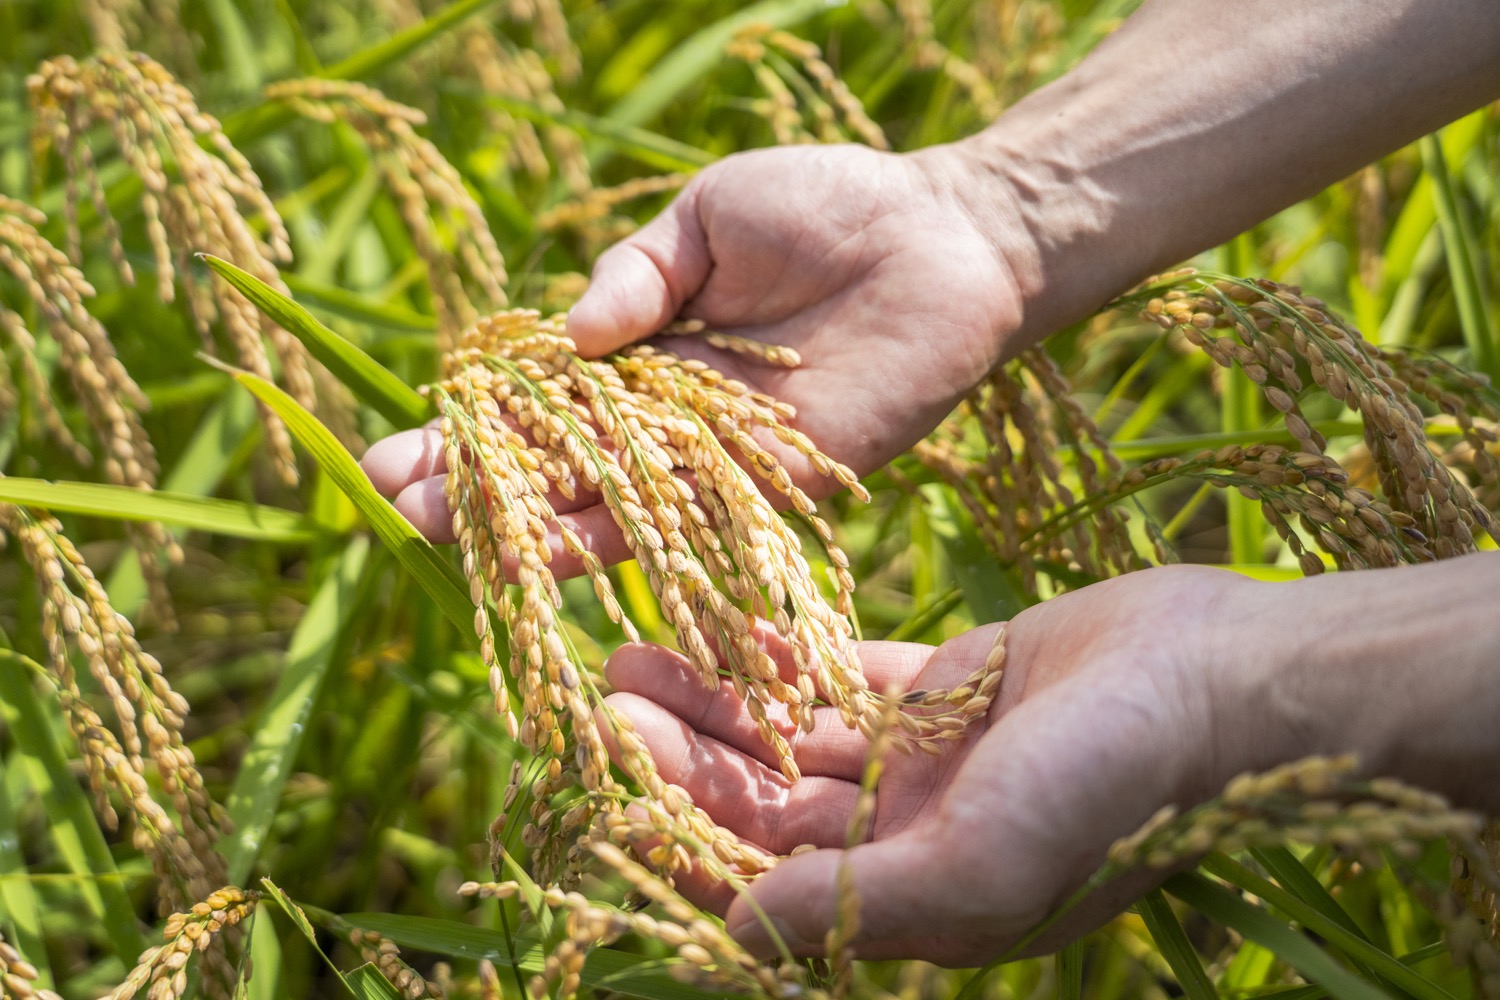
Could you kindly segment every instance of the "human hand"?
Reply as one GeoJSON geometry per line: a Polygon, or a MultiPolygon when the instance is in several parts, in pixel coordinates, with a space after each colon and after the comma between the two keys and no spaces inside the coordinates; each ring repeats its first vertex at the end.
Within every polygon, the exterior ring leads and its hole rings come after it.
{"type": "MultiPolygon", "coordinates": [[[[652,751],[663,779],[681,786],[719,823],[774,854],[811,843],[822,849],[790,858],[752,883],[750,893],[797,955],[819,953],[837,908],[839,865],[850,864],[861,906],[855,951],[861,958],[920,958],[954,966],[978,964],[1002,953],[1076,890],[1103,861],[1109,846],[1170,802],[1184,807],[1209,798],[1233,775],[1306,754],[1298,734],[1268,718],[1245,718],[1236,699],[1246,645],[1235,633],[1247,603],[1275,588],[1207,567],[1169,567],[1111,580],[1033,607],[1007,624],[1006,674],[988,718],[943,756],[891,754],[880,782],[869,843],[842,851],[869,744],[841,723],[834,708],[815,710],[816,727],[803,737],[785,725],[804,778],[788,785],[729,685],[707,692],[680,656],[655,646],[623,647],[607,663],[611,707],[627,715],[652,751]]],[[[998,627],[988,625],[934,648],[909,643],[863,643],[859,653],[873,686],[932,689],[955,686],[983,664],[998,627]]],[[[1033,945],[1046,951],[1101,923],[1165,876],[1145,871],[1126,875],[1074,911],[1033,945]]],[[[678,880],[684,894],[725,915],[730,932],[756,954],[771,955],[772,942],[747,902],[691,873],[678,880]]]]}
{"type": "MultiPolygon", "coordinates": [[[[901,156],[844,146],[773,149],[732,156],[700,172],[661,216],[599,258],[590,289],[570,315],[568,330],[584,356],[599,356],[648,336],[678,317],[701,319],[710,328],[796,349],[803,363],[795,369],[770,366],[689,337],[671,337],[666,348],[696,359],[798,408],[794,423],[827,454],[862,474],[872,471],[928,433],[1001,357],[1020,348],[1009,341],[1022,311],[1013,272],[1022,250],[1004,250],[994,216],[1003,200],[993,175],[972,170],[963,158],[944,148],[901,156]]],[[[442,485],[443,449],[435,427],[400,433],[373,446],[363,463],[373,482],[422,533],[435,540],[452,540],[442,485]]],[[[607,511],[589,494],[558,511],[606,562],[628,556],[607,511]]],[[[838,482],[818,476],[803,456],[766,433],[760,442],[785,463],[794,481],[816,498],[835,492],[838,482]]]]}

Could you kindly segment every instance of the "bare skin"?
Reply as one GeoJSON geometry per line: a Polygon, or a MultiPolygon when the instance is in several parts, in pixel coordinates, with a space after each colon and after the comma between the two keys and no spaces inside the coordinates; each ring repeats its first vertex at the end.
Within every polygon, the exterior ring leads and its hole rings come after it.
{"type": "MultiPolygon", "coordinates": [[[[755,366],[682,338],[671,344],[798,406],[798,424],[833,456],[866,474],[920,438],[994,365],[1094,309],[1138,278],[1206,248],[1500,93],[1500,7],[1491,0],[1269,0],[1229,5],[1202,0],[1156,0],[1144,6],[1075,70],[1017,105],[985,132],[962,143],[898,156],[852,147],[781,149],[732,156],[702,171],[662,216],[602,256],[568,326],[582,353],[593,357],[648,336],[679,315],[797,349],[805,366],[792,372],[755,366]]],[[[1444,564],[1267,586],[1204,568],[1166,568],[1107,582],[1027,611],[1012,622],[1010,668],[986,729],[942,759],[897,762],[882,785],[873,841],[849,852],[863,906],[859,954],[970,964],[995,956],[1074,888],[1110,843],[1164,804],[1199,802],[1235,774],[1316,752],[1356,751],[1367,768],[1434,788],[1478,809],[1500,807],[1485,778],[1500,760],[1498,663],[1500,556],[1488,554],[1444,564]]],[[[791,859],[754,884],[754,896],[801,952],[817,952],[835,909],[834,881],[862,740],[826,726],[801,748],[805,787],[779,783],[728,704],[684,681],[676,653],[631,646],[611,658],[612,703],[635,720],[668,772],[724,823],[776,851],[810,841],[826,849],[791,859]]],[[[450,540],[439,436],[428,428],[377,442],[363,462],[372,480],[429,538],[450,540]]],[[[923,686],[954,682],[984,656],[993,625],[934,649],[871,643],[862,654],[878,673],[923,686]]],[[[606,560],[627,557],[606,511],[585,494],[558,510],[606,560]]],[[[1054,946],[1108,917],[1152,883],[1142,875],[1081,911],[1040,946],[1054,946]]],[[[744,905],[697,886],[706,905],[727,909],[727,927],[752,949],[768,954],[770,941],[744,905]]],[[[799,483],[817,497],[834,488],[782,452],[799,483]]]]}

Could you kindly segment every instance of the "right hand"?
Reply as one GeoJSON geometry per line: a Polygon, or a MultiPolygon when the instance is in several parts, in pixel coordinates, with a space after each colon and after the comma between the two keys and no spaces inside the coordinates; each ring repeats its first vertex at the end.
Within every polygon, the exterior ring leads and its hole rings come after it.
{"type": "MultiPolygon", "coordinates": [[[[972,169],[955,146],[896,156],[854,146],[779,148],[732,156],[701,171],[659,217],[600,257],[589,289],[570,314],[568,330],[584,356],[597,357],[649,336],[678,317],[700,319],[710,328],[791,347],[801,355],[802,367],[785,370],[713,348],[693,337],[670,337],[666,349],[703,360],[723,372],[798,408],[795,424],[826,453],[863,475],[874,470],[927,434],[992,367],[1022,346],[1014,343],[1022,312],[1017,275],[1026,271],[1023,239],[1009,249],[995,235],[1008,229],[996,222],[1007,201],[995,174],[972,169]]],[[[430,539],[451,540],[438,431],[430,428],[396,435],[372,446],[363,463],[376,486],[430,539]]],[[[564,516],[608,563],[629,556],[606,511],[588,498],[564,516]]],[[[837,491],[837,482],[817,476],[803,457],[765,433],[760,441],[785,463],[794,481],[817,499],[837,491]]]]}

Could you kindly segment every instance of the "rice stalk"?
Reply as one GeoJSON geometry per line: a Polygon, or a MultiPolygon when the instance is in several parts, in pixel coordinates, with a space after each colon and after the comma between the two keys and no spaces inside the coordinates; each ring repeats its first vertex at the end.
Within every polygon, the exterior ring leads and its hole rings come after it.
{"type": "Polygon", "coordinates": [[[741,30],[725,51],[727,55],[747,63],[766,96],[761,109],[772,128],[777,144],[859,141],[875,149],[888,150],[891,146],[882,129],[866,112],[862,104],[824,58],[818,45],[790,33],[761,24],[752,24],[741,30]]]}
{"type": "Polygon", "coordinates": [[[59,994],[47,989],[40,989],[33,985],[39,977],[38,970],[23,958],[16,949],[4,940],[3,934],[0,934],[0,989],[0,995],[17,1000],[61,1000],[59,994]]]}
{"type": "MultiPolygon", "coordinates": [[[[101,52],[81,61],[65,56],[46,61],[26,80],[35,121],[33,142],[39,151],[55,150],[65,172],[66,249],[75,261],[81,256],[80,202],[86,194],[102,226],[114,265],[123,281],[135,281],[96,165],[96,145],[104,134],[144,187],[140,203],[154,263],[158,296],[164,302],[174,302],[179,284],[206,350],[212,350],[212,325],[219,322],[241,366],[270,380],[272,349],[289,392],[305,407],[315,410],[320,389],[335,403],[323,412],[336,420],[343,396],[322,370],[311,364],[302,343],[265,317],[216,273],[205,282],[195,276],[188,255],[201,251],[231,260],[284,293],[276,265],[292,257],[287,231],[257,175],[214,118],[200,110],[190,92],[158,63],[139,53],[101,52]],[[252,218],[267,230],[262,238],[252,218]]],[[[278,418],[261,408],[277,473],[290,484],[297,480],[289,434],[278,418]]]]}
{"type": "MultiPolygon", "coordinates": [[[[223,965],[222,940],[254,912],[260,898],[258,893],[229,885],[206,894],[201,901],[168,917],[163,930],[164,943],[147,949],[121,984],[102,1000],[130,1000],[145,989],[148,1000],[176,1000],[188,994],[188,964],[195,955],[201,955],[204,963],[216,956],[223,965]]],[[[230,996],[242,973],[226,965],[218,971],[220,976],[227,974],[227,993],[210,994],[230,996]]],[[[249,957],[245,961],[244,979],[249,977],[249,957]]]]}
{"type": "Polygon", "coordinates": [[[417,254],[426,263],[437,314],[440,347],[449,344],[459,329],[476,321],[482,312],[505,304],[505,265],[482,209],[467,190],[460,175],[433,144],[415,131],[427,120],[423,112],[391,100],[370,86],[353,82],[308,78],[275,83],[265,90],[266,99],[281,102],[301,116],[327,124],[342,122],[354,129],[378,161],[401,216],[411,234],[417,254]]]}
{"type": "Polygon", "coordinates": [[[225,812],[209,796],[181,731],[191,707],[165,678],[160,663],[141,647],[128,620],[114,611],[104,589],[54,518],[9,505],[0,505],[0,536],[13,540],[35,577],[41,598],[41,634],[47,649],[47,666],[69,729],[77,745],[100,820],[109,830],[119,827],[114,802],[119,801],[131,821],[132,844],[150,859],[157,877],[158,906],[163,914],[205,897],[225,881],[224,864],[214,846],[225,830],[225,812]],[[92,682],[114,716],[114,728],[107,726],[85,695],[73,665],[74,652],[85,662],[92,682]],[[150,758],[176,819],[153,798],[145,773],[145,759],[150,758]]]}
{"type": "Polygon", "coordinates": [[[444,1000],[446,993],[441,987],[425,978],[400,958],[400,949],[394,942],[376,932],[354,927],[348,934],[348,941],[358,950],[363,961],[373,964],[384,978],[407,1000],[419,1000],[425,996],[434,1000],[444,1000]]]}
{"type": "MultiPolygon", "coordinates": [[[[1297,289],[1263,279],[1240,279],[1187,269],[1148,282],[1144,288],[1121,299],[1120,306],[1141,306],[1145,317],[1200,348],[1222,367],[1237,366],[1256,384],[1304,451],[1323,455],[1327,444],[1305,419],[1298,400],[1305,387],[1302,372],[1327,395],[1363,417],[1364,437],[1383,498],[1393,509],[1413,519],[1413,528],[1427,540],[1421,556],[1441,559],[1475,551],[1474,530],[1491,530],[1494,517],[1478,500],[1468,482],[1442,463],[1428,443],[1424,416],[1414,398],[1435,395],[1464,415],[1461,423],[1477,442],[1485,440],[1459,397],[1433,386],[1431,364],[1416,360],[1395,362],[1423,380],[1419,390],[1397,376],[1393,353],[1377,348],[1315,298],[1304,298],[1297,289]]],[[[1467,375],[1458,383],[1478,390],[1485,384],[1481,376],[1467,375]]]]}
{"type": "MultiPolygon", "coordinates": [[[[155,488],[159,471],[156,454],[139,414],[150,407],[147,399],[118,358],[108,332],[89,311],[85,302],[96,293],[79,269],[37,231],[45,216],[20,202],[0,197],[0,268],[18,284],[46,333],[58,346],[58,363],[83,411],[93,441],[103,450],[102,472],[109,483],[147,490],[155,488]]],[[[34,409],[44,434],[82,466],[92,464],[90,452],[70,430],[52,394],[51,380],[38,362],[36,342],[27,322],[19,314],[0,305],[0,334],[14,346],[18,366],[28,388],[24,398],[34,409]]],[[[173,624],[172,601],[166,585],[167,565],[181,561],[182,551],[174,536],[158,523],[127,524],[125,531],[137,551],[156,619],[167,628],[173,624]]]]}
{"type": "MultiPolygon", "coordinates": [[[[771,721],[771,706],[782,705],[793,725],[810,728],[815,698],[836,706],[847,725],[872,734],[891,699],[871,694],[859,668],[849,619],[854,582],[831,530],[761,438],[772,438],[803,456],[815,470],[862,494],[855,477],[788,424],[792,410],[695,362],[643,345],[595,362],[578,357],[560,319],[519,309],[487,318],[465,332],[444,360],[442,380],[426,389],[440,404],[448,470],[446,490],[475,610],[474,624],[500,716],[528,753],[530,768],[515,765],[503,808],[512,811],[529,783],[528,819],[522,834],[539,881],[575,882],[589,857],[579,840],[601,814],[618,816],[629,796],[610,774],[603,721],[623,769],[637,786],[656,841],[653,863],[668,872],[700,861],[714,878],[734,879],[775,862],[711,821],[681,790],[662,782],[648,751],[626,719],[600,707],[596,679],[577,655],[558,619],[562,599],[549,566],[554,544],[579,558],[608,617],[632,640],[637,635],[600,563],[555,513],[551,498],[598,493],[645,573],[664,618],[706,687],[731,683],[790,781],[800,776],[788,742],[771,721]],[[815,579],[800,537],[775,510],[755,480],[769,484],[809,526],[831,564],[832,603],[815,579]],[[786,680],[761,645],[756,621],[765,621],[789,647],[797,675],[786,680]],[[558,795],[576,786],[585,796],[554,808],[558,795]]],[[[981,671],[958,689],[901,698],[895,726],[903,743],[935,751],[987,710],[997,682],[981,671]]]]}
{"type": "Polygon", "coordinates": [[[181,70],[196,69],[195,41],[182,20],[181,0],[80,0],[78,8],[87,26],[95,51],[125,51],[133,49],[152,49],[167,58],[169,63],[181,70]]]}
{"type": "MultiPolygon", "coordinates": [[[[1442,797],[1390,779],[1355,778],[1356,762],[1352,755],[1333,758],[1311,757],[1259,773],[1235,777],[1216,798],[1185,812],[1166,806],[1135,832],[1110,847],[1109,864],[1120,870],[1142,866],[1164,870],[1216,850],[1228,854],[1291,842],[1309,845],[1327,844],[1351,852],[1382,846],[1409,860],[1415,858],[1422,842],[1449,837],[1469,855],[1476,852],[1485,857],[1477,842],[1484,823],[1476,814],[1453,809],[1442,797]]],[[[1495,885],[1500,877],[1491,869],[1485,877],[1495,885]]]]}
{"type": "MultiPolygon", "coordinates": [[[[546,114],[561,116],[567,109],[557,90],[558,82],[573,83],[578,72],[578,56],[562,12],[555,0],[539,3],[512,2],[505,7],[506,18],[520,25],[530,25],[539,45],[519,44],[503,33],[493,17],[467,18],[423,58],[416,59],[419,75],[473,80],[483,94],[534,106],[546,114]]],[[[591,187],[590,170],[581,137],[573,130],[557,125],[541,125],[510,114],[494,103],[487,103],[482,110],[486,124],[485,135],[505,140],[507,167],[544,181],[556,174],[573,194],[581,196],[591,187]]],[[[424,19],[424,7],[413,0],[381,0],[381,6],[399,29],[412,26],[424,19]]]]}

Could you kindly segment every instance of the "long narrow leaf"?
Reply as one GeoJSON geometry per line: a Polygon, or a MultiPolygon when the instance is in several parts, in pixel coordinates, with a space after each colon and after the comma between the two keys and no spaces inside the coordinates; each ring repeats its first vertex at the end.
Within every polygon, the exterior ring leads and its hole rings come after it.
{"type": "Polygon", "coordinates": [[[21,841],[9,792],[4,761],[0,761],[0,930],[4,930],[9,940],[38,971],[37,988],[49,988],[53,985],[48,957],[42,935],[40,909],[37,892],[31,881],[26,859],[20,849],[21,841]]]}
{"type": "Polygon", "coordinates": [[[290,431],[366,518],[377,535],[465,636],[472,638],[474,609],[465,586],[455,569],[376,491],[356,461],[323,424],[278,387],[250,373],[238,372],[234,377],[285,421],[290,431]]]}
{"type": "Polygon", "coordinates": [[[255,731],[226,803],[232,831],[223,846],[230,883],[243,884],[270,828],[280,796],[297,755],[305,724],[331,663],[342,622],[340,609],[351,608],[350,594],[355,588],[368,556],[368,542],[357,538],[348,545],[306,609],[292,637],[281,676],[255,731]]]}
{"type": "Polygon", "coordinates": [[[226,261],[210,255],[202,255],[201,259],[259,308],[294,336],[352,392],[399,428],[416,427],[433,415],[431,404],[397,377],[352,343],[327,328],[301,306],[254,276],[226,261]]]}
{"type": "Polygon", "coordinates": [[[43,668],[10,649],[0,649],[0,712],[31,767],[29,777],[32,785],[48,804],[49,835],[65,865],[82,883],[83,896],[102,919],[103,927],[118,956],[130,963],[144,947],[132,904],[121,883],[121,877],[88,800],[72,772],[62,748],[46,721],[49,710],[36,695],[31,678],[43,668]]]}
{"type": "Polygon", "coordinates": [[[1173,876],[1164,883],[1165,890],[1219,923],[1271,950],[1309,979],[1320,984],[1340,1000],[1390,1000],[1390,995],[1367,982],[1340,964],[1313,941],[1259,907],[1251,905],[1238,895],[1200,875],[1185,873],[1173,876]]]}
{"type": "Polygon", "coordinates": [[[1218,993],[1208,976],[1197,953],[1191,945],[1181,924],[1160,890],[1152,890],[1137,904],[1137,908],[1162,957],[1166,960],[1186,996],[1191,1000],[1217,1000],[1218,993]]]}
{"type": "Polygon", "coordinates": [[[1330,917],[1226,855],[1216,853],[1208,856],[1202,864],[1205,870],[1255,895],[1288,915],[1388,981],[1394,986],[1422,1000],[1451,1000],[1452,995],[1438,985],[1403,965],[1393,957],[1330,917]]]}
{"type": "Polygon", "coordinates": [[[322,949],[317,941],[315,931],[302,910],[283,890],[269,879],[261,879],[262,890],[277,903],[332,971],[348,995],[353,996],[357,1000],[400,1000],[401,994],[382,979],[389,991],[381,992],[361,974],[357,987],[322,949]]]}
{"type": "Polygon", "coordinates": [[[124,521],[151,521],[266,543],[303,544],[317,537],[300,514],[281,508],[160,491],[143,490],[124,486],[5,477],[0,479],[0,501],[24,506],[124,521]]]}
{"type": "Polygon", "coordinates": [[[1473,366],[1494,378],[1500,378],[1500,347],[1491,328],[1485,290],[1478,266],[1475,242],[1450,176],[1441,142],[1436,134],[1421,139],[1424,166],[1433,183],[1432,190],[1461,326],[1473,366]]]}

